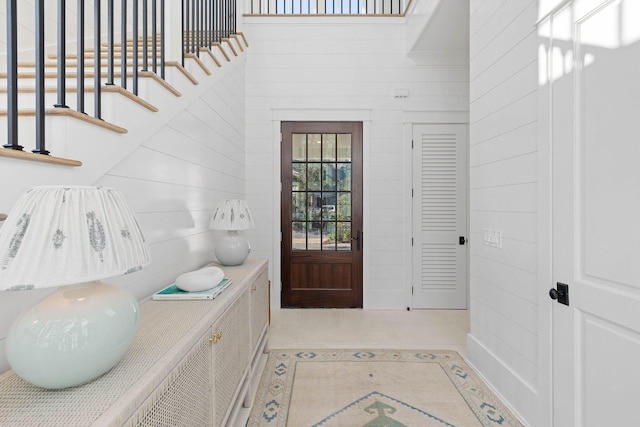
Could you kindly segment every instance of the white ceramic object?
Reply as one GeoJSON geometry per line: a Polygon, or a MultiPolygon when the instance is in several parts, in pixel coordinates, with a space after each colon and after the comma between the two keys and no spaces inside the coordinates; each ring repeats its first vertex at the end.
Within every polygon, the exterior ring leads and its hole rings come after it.
{"type": "Polygon", "coordinates": [[[15,372],[26,381],[43,388],[58,389],[76,386],[89,382],[105,373],[118,363],[127,351],[135,336],[140,313],[138,303],[132,294],[118,287],[100,282],[93,282],[87,284],[67,286],[61,288],[15,321],[10,329],[6,342],[6,352],[9,363],[15,372]]]}
{"type": "Polygon", "coordinates": [[[216,257],[220,263],[226,266],[235,266],[243,264],[250,252],[250,245],[246,238],[235,230],[230,230],[220,238],[214,248],[214,250],[216,257]]]}
{"type": "Polygon", "coordinates": [[[223,270],[217,267],[206,267],[201,269],[183,274],[177,277],[175,282],[176,286],[182,290],[189,292],[195,292],[210,289],[219,284],[223,280],[224,276],[223,270]]]}

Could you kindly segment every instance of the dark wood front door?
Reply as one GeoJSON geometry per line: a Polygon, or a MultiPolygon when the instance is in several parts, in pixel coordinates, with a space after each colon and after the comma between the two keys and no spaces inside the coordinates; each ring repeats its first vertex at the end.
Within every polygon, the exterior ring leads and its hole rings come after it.
{"type": "Polygon", "coordinates": [[[282,307],[362,307],[362,122],[282,122],[282,216],[281,220],[282,238],[282,307]]]}

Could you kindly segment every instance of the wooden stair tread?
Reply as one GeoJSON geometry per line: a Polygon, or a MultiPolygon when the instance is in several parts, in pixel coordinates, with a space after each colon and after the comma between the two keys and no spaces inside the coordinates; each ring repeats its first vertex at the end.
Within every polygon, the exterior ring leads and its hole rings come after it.
{"type": "MultiPolygon", "coordinates": [[[[27,71],[21,71],[23,72],[18,72],[17,77],[19,79],[36,79],[36,72],[27,71]]],[[[54,79],[58,77],[57,72],[45,71],[44,76],[47,79],[54,79]]],[[[77,78],[78,76],[76,71],[70,71],[65,73],[65,78],[77,78]]],[[[94,78],[95,76],[93,70],[90,70],[85,73],[84,78],[94,78]]],[[[120,78],[122,75],[120,71],[114,71],[114,78],[120,78]]],[[[101,77],[107,78],[109,72],[103,71],[105,72],[101,72],[101,77]]],[[[7,74],[5,73],[0,73],[0,78],[7,79],[7,74]]],[[[128,72],[126,77],[132,77],[134,73],[128,72]]]]}
{"type": "Polygon", "coordinates": [[[82,166],[82,162],[78,160],[57,157],[49,155],[37,154],[25,151],[13,150],[14,149],[0,147],[0,157],[6,157],[24,160],[41,162],[60,165],[77,167],[82,166]]]}
{"type": "Polygon", "coordinates": [[[179,97],[183,95],[175,88],[156,74],[152,72],[148,71],[141,71],[140,74],[141,77],[147,77],[151,78],[157,82],[175,96],[179,97]]]}
{"type": "Polygon", "coordinates": [[[230,62],[231,60],[229,56],[224,48],[221,43],[215,42],[212,45],[212,47],[217,47],[221,52],[225,58],[227,62],[230,62]]]}
{"type": "Polygon", "coordinates": [[[190,53],[188,53],[183,56],[187,58],[194,60],[199,67],[204,71],[206,75],[211,75],[211,72],[197,55],[190,53]]]}
{"type": "MultiPolygon", "coordinates": [[[[149,110],[155,112],[159,111],[159,109],[147,101],[124,88],[118,85],[106,85],[101,87],[104,94],[105,92],[112,93],[118,93],[128,98],[149,110]]],[[[35,94],[35,87],[28,87],[26,88],[22,87],[18,89],[18,93],[28,93],[35,94]]],[[[44,88],[45,93],[57,93],[57,87],[53,87],[49,86],[44,88]]],[[[77,87],[66,87],[66,93],[77,93],[77,87]]],[[[87,93],[94,93],[96,89],[92,86],[88,86],[83,89],[87,93]]],[[[5,94],[8,92],[7,88],[0,88],[0,94],[5,94]]]]}
{"type": "MultiPolygon", "coordinates": [[[[124,134],[128,132],[128,130],[122,127],[88,115],[68,108],[54,108],[45,110],[45,115],[54,116],[66,116],[74,118],[103,128],[117,133],[124,134]]],[[[36,115],[36,111],[31,109],[18,110],[18,116],[32,117],[36,115]]],[[[0,117],[7,117],[7,110],[0,110],[0,117]]]]}
{"type": "Polygon", "coordinates": [[[201,48],[199,52],[204,53],[208,55],[211,60],[215,63],[218,68],[222,67],[222,65],[219,60],[218,60],[210,49],[205,48],[201,48]]]}
{"type": "MultiPolygon", "coordinates": [[[[66,59],[73,59],[77,60],[78,56],[76,53],[70,53],[65,55],[66,59]]],[[[84,54],[84,59],[91,59],[95,58],[94,52],[89,52],[84,54]]],[[[109,54],[106,52],[101,52],[100,58],[106,62],[108,58],[109,54]]],[[[51,60],[57,60],[57,54],[51,54],[46,57],[51,60]]],[[[152,52],[148,52],[147,56],[148,60],[152,60],[154,56],[153,54],[152,52]]],[[[128,51],[126,57],[128,59],[133,59],[133,55],[132,52],[128,51]]],[[[144,57],[142,52],[138,52],[137,58],[142,61],[144,57]]],[[[155,56],[159,61],[161,57],[160,54],[156,54],[155,56]]],[[[114,55],[114,59],[118,59],[122,56],[118,55],[114,55]]]]}

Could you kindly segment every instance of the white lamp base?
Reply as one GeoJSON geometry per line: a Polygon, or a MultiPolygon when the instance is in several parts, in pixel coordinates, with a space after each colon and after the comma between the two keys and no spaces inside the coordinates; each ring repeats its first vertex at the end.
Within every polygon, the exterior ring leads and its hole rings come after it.
{"type": "Polygon", "coordinates": [[[11,327],[6,342],[6,352],[9,363],[18,376],[37,386],[52,389],[58,389],[76,386],[89,382],[110,370],[126,353],[135,337],[140,313],[138,302],[132,294],[118,287],[99,282],[63,287],[18,318],[11,327]]]}
{"type": "Polygon", "coordinates": [[[226,266],[231,266],[242,265],[248,256],[250,251],[250,247],[249,243],[245,237],[239,234],[237,230],[229,230],[226,234],[221,237],[215,246],[215,250],[214,250],[216,257],[220,263],[226,266]]]}

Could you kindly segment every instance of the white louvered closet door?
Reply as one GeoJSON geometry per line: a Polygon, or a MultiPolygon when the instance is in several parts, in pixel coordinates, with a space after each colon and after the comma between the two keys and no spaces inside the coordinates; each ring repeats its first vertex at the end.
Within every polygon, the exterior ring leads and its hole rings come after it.
{"type": "Polygon", "coordinates": [[[413,131],[413,308],[452,309],[467,309],[466,244],[460,244],[460,237],[467,237],[467,180],[466,173],[467,155],[466,151],[467,139],[467,125],[446,124],[444,125],[415,125],[413,131]]]}

